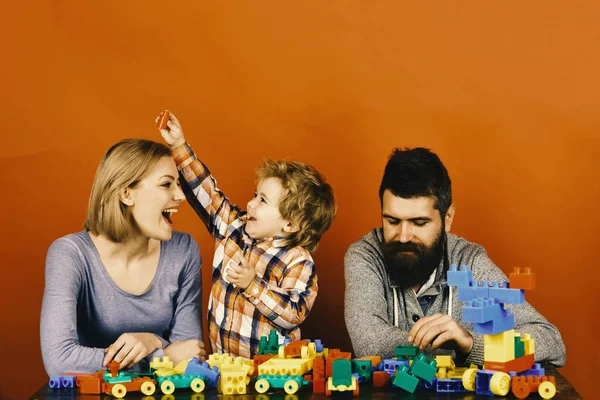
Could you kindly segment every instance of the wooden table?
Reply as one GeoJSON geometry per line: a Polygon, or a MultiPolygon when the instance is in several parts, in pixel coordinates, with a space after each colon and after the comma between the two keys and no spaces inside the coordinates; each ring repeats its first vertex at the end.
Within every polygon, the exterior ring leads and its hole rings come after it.
{"type": "MultiPolygon", "coordinates": [[[[131,392],[126,395],[125,400],[254,400],[302,400],[351,399],[353,396],[343,393],[336,393],[329,398],[324,395],[311,393],[310,386],[300,389],[295,395],[287,395],[281,388],[267,394],[258,394],[254,392],[253,386],[249,385],[250,394],[242,395],[225,396],[218,394],[214,388],[199,394],[194,393],[188,389],[178,389],[171,395],[163,395],[159,389],[151,396],[146,396],[140,393],[131,392]]],[[[366,384],[360,386],[360,399],[375,399],[379,400],[390,399],[438,399],[489,400],[493,398],[487,396],[477,395],[473,392],[461,393],[438,393],[434,390],[419,389],[413,394],[394,388],[375,388],[366,384]]],[[[77,390],[67,389],[50,389],[46,382],[29,400],[74,400],[78,399],[87,400],[111,400],[116,398],[107,394],[79,394],[77,390]]],[[[555,375],[558,391],[554,399],[559,400],[583,399],[570,383],[552,367],[546,367],[546,375],[555,375]]],[[[541,399],[537,393],[531,393],[527,399],[541,399]]],[[[516,398],[509,394],[506,398],[516,398]]]]}

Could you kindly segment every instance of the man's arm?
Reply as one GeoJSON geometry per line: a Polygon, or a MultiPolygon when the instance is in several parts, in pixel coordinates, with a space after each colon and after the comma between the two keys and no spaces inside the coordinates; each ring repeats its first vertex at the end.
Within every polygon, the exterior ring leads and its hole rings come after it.
{"type": "Polygon", "coordinates": [[[393,358],[395,346],[410,345],[407,340],[408,332],[396,327],[388,319],[388,306],[386,298],[385,289],[388,285],[387,278],[378,267],[384,262],[374,249],[369,249],[367,244],[361,241],[351,246],[344,258],[345,274],[345,321],[356,357],[371,355],[379,355],[384,358],[393,358]]]}

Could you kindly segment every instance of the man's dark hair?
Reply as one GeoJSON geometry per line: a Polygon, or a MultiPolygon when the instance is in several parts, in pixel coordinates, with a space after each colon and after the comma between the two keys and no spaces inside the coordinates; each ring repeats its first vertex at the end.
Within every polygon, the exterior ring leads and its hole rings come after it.
{"type": "Polygon", "coordinates": [[[418,197],[427,197],[432,196],[436,199],[434,206],[440,213],[443,222],[447,211],[452,203],[452,197],[451,182],[447,170],[437,155],[426,148],[396,148],[390,156],[386,165],[379,191],[380,201],[383,206],[383,195],[386,190],[390,190],[393,195],[406,199],[418,197]]]}

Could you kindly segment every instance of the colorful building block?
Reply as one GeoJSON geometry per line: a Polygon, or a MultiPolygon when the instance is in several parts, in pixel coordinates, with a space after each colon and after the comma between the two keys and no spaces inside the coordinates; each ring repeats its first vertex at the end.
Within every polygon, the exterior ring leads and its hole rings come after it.
{"type": "Polygon", "coordinates": [[[425,355],[421,353],[413,361],[410,371],[414,376],[427,382],[432,382],[435,377],[437,371],[436,362],[434,359],[426,357],[425,355]]]}
{"type": "Polygon", "coordinates": [[[514,329],[513,329],[494,335],[484,335],[484,360],[486,361],[506,362],[514,359],[515,347],[514,337],[515,337],[514,329]]]}
{"type": "Polygon", "coordinates": [[[531,369],[534,363],[534,355],[530,354],[523,357],[505,362],[491,361],[485,361],[484,366],[485,369],[499,371],[507,373],[513,371],[519,373],[531,369]]]}
{"type": "Polygon", "coordinates": [[[504,304],[520,304],[524,303],[524,290],[518,289],[512,289],[508,287],[508,282],[493,282],[491,287],[489,287],[489,298],[493,298],[504,304]]]}
{"type": "Polygon", "coordinates": [[[457,265],[451,265],[447,274],[447,282],[448,286],[452,286],[465,287],[471,286],[472,280],[472,271],[468,267],[463,265],[459,269],[457,265]]]}
{"type": "Polygon", "coordinates": [[[524,351],[526,355],[530,354],[534,354],[535,350],[534,341],[530,334],[523,334],[521,338],[521,340],[524,344],[524,351]]]}
{"type": "Polygon", "coordinates": [[[531,290],[535,289],[536,283],[535,277],[535,273],[531,272],[531,268],[523,268],[515,267],[509,275],[509,286],[510,288],[527,290],[531,290]]]}
{"type": "Polygon", "coordinates": [[[409,368],[405,365],[401,365],[397,372],[397,373],[392,382],[392,386],[394,386],[405,390],[413,394],[419,382],[419,379],[409,373],[409,368]]]}
{"type": "Polygon", "coordinates": [[[516,334],[514,339],[515,341],[515,358],[519,358],[524,356],[525,355],[524,344],[521,340],[521,339],[520,335],[516,334]]]}

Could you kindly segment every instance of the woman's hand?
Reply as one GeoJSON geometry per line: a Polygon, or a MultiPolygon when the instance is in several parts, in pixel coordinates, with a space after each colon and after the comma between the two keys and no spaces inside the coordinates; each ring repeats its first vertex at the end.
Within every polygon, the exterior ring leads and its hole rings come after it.
{"type": "Polygon", "coordinates": [[[206,353],[203,342],[199,340],[191,339],[192,340],[180,341],[173,343],[164,349],[165,356],[168,356],[175,366],[176,365],[183,360],[190,359],[195,357],[199,358],[202,363],[206,358],[206,353]]]}
{"type": "MultiPolygon", "coordinates": [[[[185,139],[181,125],[175,116],[175,115],[169,112],[169,120],[165,129],[158,128],[164,140],[168,145],[172,149],[173,149],[185,143],[185,139]]],[[[155,118],[157,123],[162,116],[155,118]]],[[[164,110],[163,113],[168,111],[164,110]]]]}
{"type": "Polygon", "coordinates": [[[124,333],[112,344],[105,350],[106,354],[103,361],[103,366],[107,366],[111,359],[120,363],[120,369],[132,367],[155,350],[162,348],[162,343],[156,335],[149,333],[133,332],[135,333],[124,333]]]}

